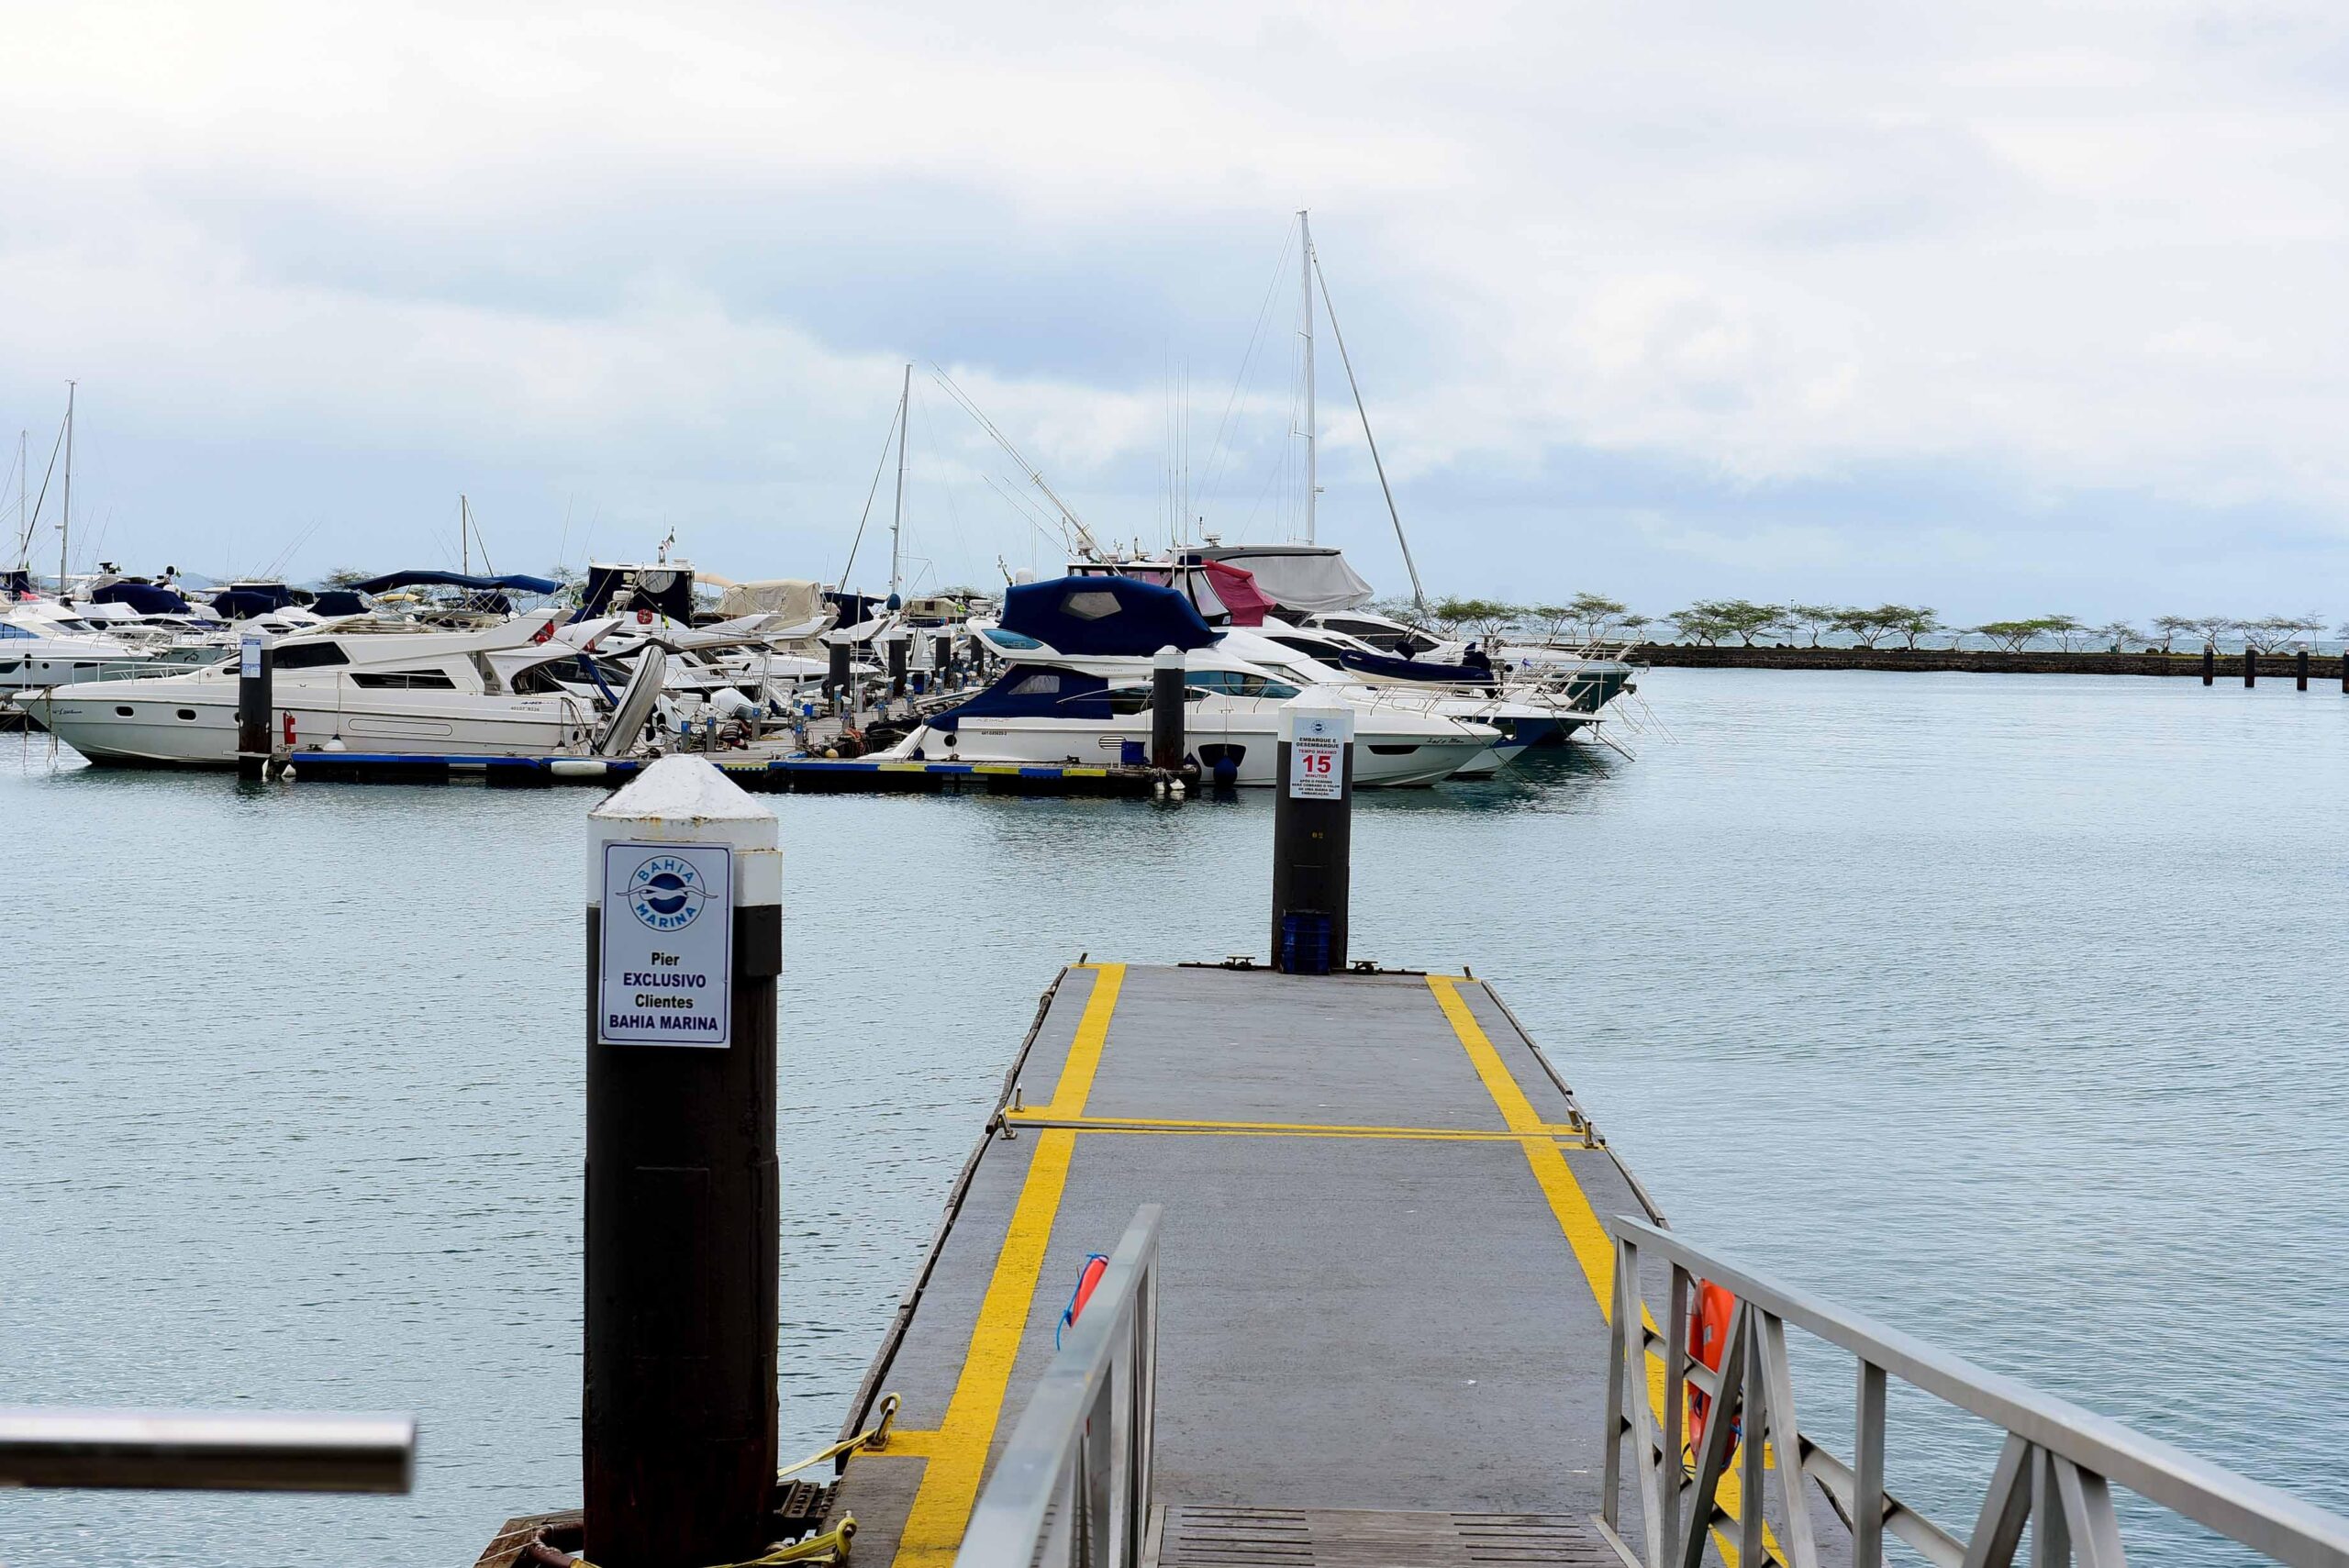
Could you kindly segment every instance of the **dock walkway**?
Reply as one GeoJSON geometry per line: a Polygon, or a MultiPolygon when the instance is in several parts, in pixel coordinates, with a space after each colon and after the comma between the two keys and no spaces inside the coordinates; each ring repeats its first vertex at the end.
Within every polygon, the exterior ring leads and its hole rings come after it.
{"type": "Polygon", "coordinates": [[[835,1509],[855,1513],[859,1562],[938,1568],[951,1562],[986,1472],[1054,1350],[1054,1328],[1088,1252],[1110,1251],[1141,1204],[1163,1203],[1155,1492],[1166,1509],[1159,1562],[1232,1567],[1396,1562],[1614,1562],[1580,1521],[1598,1509],[1613,1252],[1603,1217],[1652,1212],[1625,1168],[1598,1141],[1564,1083],[1486,984],[1465,976],[1388,973],[1309,979],[1249,969],[1078,963],[1056,979],[844,1430],[868,1425],[885,1391],[903,1399],[887,1448],[852,1460],[835,1509]]]}

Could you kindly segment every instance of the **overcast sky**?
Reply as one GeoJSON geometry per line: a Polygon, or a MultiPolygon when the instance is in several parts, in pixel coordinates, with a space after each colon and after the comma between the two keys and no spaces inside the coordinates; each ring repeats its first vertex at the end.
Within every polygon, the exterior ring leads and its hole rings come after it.
{"type": "MultiPolygon", "coordinates": [[[[453,563],[457,495],[469,494],[499,570],[647,555],[670,527],[696,562],[731,576],[840,575],[910,360],[918,366],[907,502],[909,576],[952,584],[1060,558],[1037,495],[932,375],[951,376],[1102,536],[1163,538],[1177,509],[1229,539],[1284,538],[1301,524],[1293,210],[1304,206],[1429,589],[1537,598],[1595,588],[1658,613],[1715,595],[1929,603],[1947,615],[2349,612],[2347,9],[2336,4],[2116,4],[1325,5],[632,6],[498,17],[496,8],[209,5],[15,7],[0,98],[0,418],[30,432],[38,489],[70,377],[79,381],[74,561],[222,573],[453,563]]],[[[1403,573],[1325,322],[1320,339],[1321,533],[1387,590],[1403,573]]],[[[868,537],[855,578],[886,581],[886,534],[868,537]]]]}

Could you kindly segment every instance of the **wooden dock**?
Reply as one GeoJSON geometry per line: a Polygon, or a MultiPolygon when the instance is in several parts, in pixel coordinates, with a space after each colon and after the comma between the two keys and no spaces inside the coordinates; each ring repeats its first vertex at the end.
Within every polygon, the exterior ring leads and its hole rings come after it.
{"type": "Polygon", "coordinates": [[[1386,973],[1308,979],[1246,968],[1078,963],[1055,980],[842,1431],[868,1428],[887,1393],[902,1401],[885,1448],[850,1459],[832,1515],[854,1513],[859,1562],[946,1568],[990,1466],[1054,1349],[1054,1329],[1088,1253],[1109,1251],[1142,1203],[1163,1204],[1153,1549],[1157,1562],[1189,1568],[1442,1562],[1616,1563],[1586,1520],[1598,1510],[1613,1254],[1609,1218],[1654,1213],[1559,1076],[1487,984],[1465,975],[1386,973]]]}

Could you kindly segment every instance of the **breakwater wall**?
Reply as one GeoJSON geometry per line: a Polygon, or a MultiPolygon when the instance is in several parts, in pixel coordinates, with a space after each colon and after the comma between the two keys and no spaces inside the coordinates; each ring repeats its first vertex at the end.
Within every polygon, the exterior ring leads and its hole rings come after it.
{"type": "MultiPolygon", "coordinates": [[[[1631,655],[1655,667],[1904,671],[2053,674],[2111,674],[2193,678],[2202,673],[2202,651],[2176,653],[2037,651],[2016,652],[1977,650],[1704,645],[1641,644],[1631,655]]],[[[2264,678],[2293,678],[2299,672],[2298,654],[2286,652],[2257,655],[2256,673],[2264,678]]],[[[2306,671],[2311,679],[2332,682],[2342,679],[2343,660],[2340,655],[2310,655],[2306,671]]],[[[2245,656],[2239,652],[2221,652],[2215,660],[2217,675],[2241,679],[2245,656]]]]}

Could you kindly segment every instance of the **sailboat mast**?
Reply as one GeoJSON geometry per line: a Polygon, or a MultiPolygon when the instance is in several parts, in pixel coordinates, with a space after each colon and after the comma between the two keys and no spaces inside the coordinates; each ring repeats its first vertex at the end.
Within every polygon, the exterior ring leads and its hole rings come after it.
{"type": "Polygon", "coordinates": [[[62,514],[61,525],[61,550],[59,578],[59,595],[61,600],[68,596],[67,575],[70,540],[71,504],[76,383],[69,381],[69,404],[66,417],[62,514]]]}
{"type": "Polygon", "coordinates": [[[461,493],[460,500],[461,506],[460,528],[461,535],[461,573],[470,575],[470,529],[469,503],[465,495],[461,493]]]}
{"type": "Polygon", "coordinates": [[[892,526],[892,555],[890,590],[892,599],[897,599],[900,594],[902,516],[905,483],[907,437],[909,419],[910,373],[912,367],[909,362],[905,368],[899,413],[898,452],[895,510],[892,526]]]}
{"type": "Polygon", "coordinates": [[[1313,318],[1313,254],[1308,210],[1299,208],[1300,249],[1300,332],[1302,339],[1305,461],[1304,534],[1306,543],[1315,542],[1317,472],[1313,318]]]}

